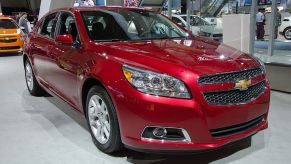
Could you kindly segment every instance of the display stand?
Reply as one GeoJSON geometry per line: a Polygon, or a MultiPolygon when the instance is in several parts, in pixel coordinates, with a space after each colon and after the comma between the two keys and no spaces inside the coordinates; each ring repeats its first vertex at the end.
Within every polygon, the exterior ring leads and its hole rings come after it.
{"type": "Polygon", "coordinates": [[[240,50],[244,52],[249,53],[250,51],[249,43],[251,38],[250,35],[250,25],[249,27],[250,21],[250,15],[248,14],[236,14],[234,15],[224,15],[222,20],[223,22],[223,43],[240,50]]]}

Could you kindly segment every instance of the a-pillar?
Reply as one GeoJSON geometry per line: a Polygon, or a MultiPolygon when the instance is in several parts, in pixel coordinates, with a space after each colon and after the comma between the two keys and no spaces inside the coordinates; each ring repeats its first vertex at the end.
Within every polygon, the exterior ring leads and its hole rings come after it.
{"type": "Polygon", "coordinates": [[[76,0],[41,0],[40,10],[39,15],[39,19],[44,15],[51,10],[62,7],[72,7],[75,1],[76,0]]]}

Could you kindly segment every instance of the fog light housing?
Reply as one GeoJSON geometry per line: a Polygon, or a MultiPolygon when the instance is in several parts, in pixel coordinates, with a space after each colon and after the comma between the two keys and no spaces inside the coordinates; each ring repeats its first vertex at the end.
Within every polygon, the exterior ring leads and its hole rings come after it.
{"type": "Polygon", "coordinates": [[[191,142],[190,136],[189,135],[185,129],[180,128],[168,127],[163,127],[154,126],[150,127],[146,127],[142,133],[141,138],[145,140],[154,140],[164,142],[164,141],[175,142],[191,142]]]}

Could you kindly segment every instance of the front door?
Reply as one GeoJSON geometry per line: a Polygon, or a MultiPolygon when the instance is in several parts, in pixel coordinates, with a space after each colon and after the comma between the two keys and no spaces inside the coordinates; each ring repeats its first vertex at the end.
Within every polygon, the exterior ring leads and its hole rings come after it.
{"type": "Polygon", "coordinates": [[[56,42],[55,42],[54,46],[51,50],[51,54],[53,62],[51,62],[48,66],[52,73],[49,76],[49,83],[54,87],[54,91],[61,97],[65,98],[71,105],[77,107],[78,101],[78,94],[79,96],[77,84],[78,76],[81,73],[80,60],[82,58],[82,54],[83,50],[80,43],[79,36],[76,26],[75,20],[73,15],[64,11],[59,18],[57,27],[56,32],[56,36],[61,35],[71,35],[74,41],[74,45],[68,45],[56,42]]]}

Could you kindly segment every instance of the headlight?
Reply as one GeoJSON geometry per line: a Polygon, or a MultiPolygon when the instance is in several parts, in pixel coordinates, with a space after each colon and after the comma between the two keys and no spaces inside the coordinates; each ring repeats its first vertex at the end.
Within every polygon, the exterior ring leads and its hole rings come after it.
{"type": "Polygon", "coordinates": [[[140,69],[125,65],[123,65],[122,70],[123,68],[123,73],[129,83],[139,91],[143,93],[154,95],[179,98],[190,99],[191,97],[189,92],[184,83],[180,80],[170,76],[169,75],[161,74],[145,70],[140,69]]]}

